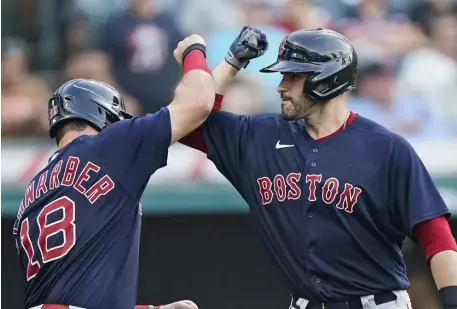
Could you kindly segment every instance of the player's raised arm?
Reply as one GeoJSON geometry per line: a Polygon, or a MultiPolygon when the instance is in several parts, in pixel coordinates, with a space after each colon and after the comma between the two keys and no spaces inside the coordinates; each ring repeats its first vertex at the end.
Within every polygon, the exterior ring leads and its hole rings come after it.
{"type": "Polygon", "coordinates": [[[215,89],[214,80],[207,65],[205,57],[206,49],[204,39],[197,35],[191,35],[179,43],[174,52],[174,56],[178,63],[183,64],[183,78],[176,88],[175,95],[173,100],[168,107],[170,115],[171,128],[172,132],[171,140],[171,144],[182,138],[200,126],[208,116],[213,106],[215,95],[215,89]]]}
{"type": "MultiPolygon", "coordinates": [[[[107,127],[103,127],[100,133],[95,137],[84,141],[96,155],[104,158],[104,163],[110,170],[111,177],[117,179],[133,196],[139,192],[137,188],[145,184],[156,170],[166,166],[169,146],[201,125],[210,113],[214,102],[215,92],[214,81],[206,62],[205,55],[206,48],[203,38],[197,35],[191,35],[179,43],[174,53],[175,58],[183,67],[183,77],[176,89],[173,101],[167,106],[154,113],[139,117],[132,117],[123,112],[123,103],[110,104],[113,96],[109,96],[102,102],[101,111],[107,106],[113,109],[112,105],[119,109],[118,105],[122,107],[122,117],[113,118],[113,111],[107,111],[107,119],[122,120],[116,121],[107,127]],[[122,166],[118,162],[123,162],[122,166]]],[[[121,95],[115,100],[123,102],[121,95]]],[[[98,113],[97,105],[92,112],[98,113]]],[[[154,87],[158,85],[150,85],[154,87]]]]}
{"type": "Polygon", "coordinates": [[[263,55],[268,50],[268,41],[266,35],[258,29],[247,26],[246,25],[232,43],[224,59],[213,69],[212,74],[214,78],[216,87],[216,93],[219,95],[224,95],[228,87],[240,70],[247,67],[250,61],[263,55]]]}
{"type": "MultiPolygon", "coordinates": [[[[216,94],[215,100],[213,108],[213,112],[221,111],[223,97],[228,87],[240,70],[246,67],[250,61],[263,55],[268,48],[268,43],[266,35],[258,29],[247,26],[245,26],[231,44],[225,58],[213,69],[212,73],[215,82],[216,94]]],[[[202,130],[199,128],[180,140],[181,143],[188,146],[206,153],[207,149],[202,130]]],[[[230,113],[225,113],[223,121],[215,121],[221,129],[232,128],[244,117],[239,117],[230,113]],[[233,126],[230,122],[234,122],[233,126]]],[[[231,135],[236,135],[237,129],[229,130],[231,135]]],[[[230,143],[226,147],[233,147],[230,143]]],[[[213,116],[218,118],[218,115],[213,116]]]]}
{"type": "Polygon", "coordinates": [[[401,220],[404,230],[412,229],[413,236],[424,252],[425,257],[431,268],[432,273],[446,309],[452,309],[457,308],[457,247],[456,242],[452,235],[447,218],[451,215],[425,167],[412,147],[403,139],[399,137],[394,142],[390,162],[389,179],[391,194],[391,205],[394,205],[393,213],[401,220]]]}

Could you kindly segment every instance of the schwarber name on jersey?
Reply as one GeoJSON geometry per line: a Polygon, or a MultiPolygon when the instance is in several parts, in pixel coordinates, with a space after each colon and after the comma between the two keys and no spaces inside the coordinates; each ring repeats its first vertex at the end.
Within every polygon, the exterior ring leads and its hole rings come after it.
{"type": "Polygon", "coordinates": [[[168,149],[171,138],[171,127],[168,109],[163,107],[158,113],[114,123],[96,135],[79,137],[53,155],[49,163],[30,183],[21,202],[13,232],[16,236],[16,243],[26,281],[25,308],[46,304],[60,304],[77,306],[82,308],[115,309],[134,308],[136,299],[141,221],[140,199],[151,175],[158,169],[166,165],[168,149]]]}
{"type": "Polygon", "coordinates": [[[292,294],[316,301],[339,301],[348,297],[368,295],[388,290],[402,290],[409,286],[401,251],[402,242],[413,226],[424,221],[450,213],[425,167],[413,149],[404,139],[381,126],[355,113],[355,120],[342,131],[323,141],[316,141],[307,133],[303,121],[286,121],[276,114],[240,116],[224,112],[213,112],[203,126],[208,158],[213,161],[220,172],[231,182],[247,203],[259,227],[261,237],[270,255],[283,274],[286,284],[292,294]]]}

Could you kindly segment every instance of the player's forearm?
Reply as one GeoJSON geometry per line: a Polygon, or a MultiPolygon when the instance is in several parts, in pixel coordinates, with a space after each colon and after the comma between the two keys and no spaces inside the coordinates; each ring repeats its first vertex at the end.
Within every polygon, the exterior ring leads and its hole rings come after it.
{"type": "Polygon", "coordinates": [[[174,101],[169,105],[171,121],[173,123],[178,123],[180,124],[173,127],[182,129],[180,130],[173,130],[173,142],[180,139],[200,126],[209,115],[214,104],[215,93],[214,86],[214,81],[210,73],[199,70],[194,70],[187,73],[177,87],[175,93],[174,101]]]}
{"type": "Polygon", "coordinates": [[[457,286],[457,251],[446,250],[438,253],[432,257],[430,262],[431,270],[433,276],[438,289],[445,287],[452,286],[457,286]]]}
{"type": "MultiPolygon", "coordinates": [[[[237,73],[239,71],[229,65],[224,59],[212,72],[212,75],[214,79],[216,94],[214,103],[212,107],[213,110],[220,110],[224,93],[226,89],[237,73]]],[[[186,136],[179,140],[179,142],[185,145],[200,151],[206,153],[206,146],[202,130],[198,128],[186,136]]]]}
{"type": "Polygon", "coordinates": [[[457,245],[452,233],[447,219],[444,215],[433,219],[422,222],[413,227],[413,231],[415,238],[423,251],[426,261],[430,263],[431,270],[437,286],[445,309],[453,309],[457,308],[457,245]]]}
{"type": "Polygon", "coordinates": [[[213,77],[207,72],[200,70],[192,70],[185,75],[180,83],[177,87],[175,93],[175,100],[179,100],[181,105],[187,105],[189,110],[197,110],[196,113],[203,113],[206,117],[212,109],[215,97],[215,83],[213,77]]]}
{"type": "Polygon", "coordinates": [[[170,114],[170,119],[172,130],[172,137],[171,144],[179,140],[200,126],[206,119],[209,115],[214,104],[215,96],[215,91],[214,80],[210,72],[202,53],[198,50],[193,50],[185,59],[183,67],[184,75],[181,81],[176,88],[173,101],[168,107],[170,114]]]}
{"type": "Polygon", "coordinates": [[[229,64],[224,60],[216,66],[212,72],[214,79],[217,94],[223,95],[228,87],[235,77],[236,75],[239,71],[229,64]]]}
{"type": "MultiPolygon", "coordinates": [[[[228,86],[232,81],[238,72],[238,70],[231,66],[224,60],[212,71],[212,75],[214,79],[215,85],[216,94],[214,103],[213,110],[220,110],[222,105],[223,94],[224,94],[228,86]]],[[[199,128],[194,131],[180,140],[180,143],[200,151],[206,153],[206,146],[202,130],[199,128]]]]}
{"type": "Polygon", "coordinates": [[[430,262],[431,266],[431,271],[440,294],[444,309],[457,309],[457,252],[452,250],[446,250],[436,254],[432,257],[430,262]]]}

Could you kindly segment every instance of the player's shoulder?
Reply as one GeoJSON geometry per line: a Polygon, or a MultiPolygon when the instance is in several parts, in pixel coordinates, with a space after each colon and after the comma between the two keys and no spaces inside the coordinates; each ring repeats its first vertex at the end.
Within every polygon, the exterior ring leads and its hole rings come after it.
{"type": "Polygon", "coordinates": [[[111,177],[100,160],[92,153],[85,143],[85,140],[90,139],[90,136],[80,136],[72,141],[62,148],[55,151],[49,158],[45,165],[31,180],[28,184],[18,210],[17,221],[15,228],[17,230],[20,221],[31,213],[43,208],[57,197],[68,196],[72,196],[72,200],[85,199],[92,204],[101,196],[112,190],[115,186],[116,179],[111,177]],[[107,191],[100,194],[98,194],[102,191],[107,191]]]}
{"type": "Polygon", "coordinates": [[[47,162],[47,163],[43,168],[38,174],[48,169],[53,167],[58,162],[67,156],[76,152],[75,150],[79,149],[81,146],[81,142],[83,138],[83,136],[82,136],[75,139],[62,148],[61,149],[57,149],[48,157],[47,162]]]}
{"type": "Polygon", "coordinates": [[[261,126],[267,127],[276,126],[293,126],[297,125],[297,121],[289,121],[284,119],[281,114],[275,113],[259,113],[261,114],[243,115],[239,115],[239,116],[244,118],[250,122],[251,124],[261,126]]]}
{"type": "Polygon", "coordinates": [[[90,143],[95,135],[94,136],[88,135],[84,135],[75,139],[69,143],[64,147],[55,151],[49,158],[46,165],[37,175],[36,177],[38,177],[46,171],[51,171],[55,169],[60,171],[60,170],[65,168],[65,164],[68,162],[69,158],[75,158],[78,160],[78,164],[86,164],[87,162],[98,163],[98,159],[91,150],[90,143]]]}
{"type": "Polygon", "coordinates": [[[213,111],[210,115],[205,123],[205,126],[209,125],[213,127],[215,126],[220,128],[228,126],[242,126],[246,128],[254,129],[258,129],[258,127],[263,127],[263,128],[275,126],[282,124],[287,126],[287,122],[278,114],[273,113],[251,114],[249,115],[237,114],[226,111],[213,111]]]}
{"type": "Polygon", "coordinates": [[[293,123],[292,121],[288,121],[284,119],[281,115],[282,114],[272,113],[264,113],[262,114],[258,114],[250,115],[251,118],[253,122],[256,122],[267,125],[289,125],[293,123]]]}
{"type": "Polygon", "coordinates": [[[361,135],[361,141],[366,141],[368,140],[376,145],[376,149],[380,149],[384,146],[391,151],[406,153],[414,153],[414,150],[410,143],[403,137],[382,125],[370,119],[364,117],[359,114],[353,124],[359,135],[361,135]],[[367,138],[363,138],[366,134],[367,138]]]}
{"type": "Polygon", "coordinates": [[[49,162],[50,163],[56,162],[60,159],[66,158],[70,156],[84,156],[91,157],[92,155],[88,148],[89,141],[91,141],[96,135],[83,135],[76,138],[64,147],[58,150],[50,157],[49,162]]]}
{"type": "Polygon", "coordinates": [[[40,196],[44,196],[46,192],[50,191],[54,188],[58,188],[63,180],[64,174],[69,173],[76,173],[79,166],[80,171],[88,164],[92,164],[92,166],[96,167],[97,172],[103,170],[98,161],[87,148],[84,143],[86,136],[81,136],[72,141],[64,147],[55,151],[48,159],[46,164],[42,168],[29,182],[27,188],[27,192],[31,190],[35,194],[31,200],[35,201],[40,196]],[[36,194],[40,189],[45,193],[36,194]]]}
{"type": "Polygon", "coordinates": [[[276,113],[269,113],[249,114],[248,115],[242,114],[236,114],[231,112],[225,111],[212,111],[210,117],[233,117],[241,119],[253,120],[256,121],[265,120],[269,120],[282,119],[281,115],[276,113]]]}

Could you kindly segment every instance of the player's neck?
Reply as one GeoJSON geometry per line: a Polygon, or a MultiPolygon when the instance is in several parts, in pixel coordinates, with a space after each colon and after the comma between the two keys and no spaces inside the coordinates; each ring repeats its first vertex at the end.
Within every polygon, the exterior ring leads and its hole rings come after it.
{"type": "Polygon", "coordinates": [[[306,123],[306,128],[310,136],[314,139],[318,139],[329,135],[341,128],[341,127],[347,120],[349,112],[345,107],[342,98],[338,97],[322,106],[314,113],[305,119],[306,123]]]}
{"type": "Polygon", "coordinates": [[[86,128],[85,130],[79,131],[68,131],[61,139],[58,145],[58,148],[61,149],[63,148],[77,138],[84,135],[94,135],[98,134],[98,132],[92,128],[86,128]]]}

